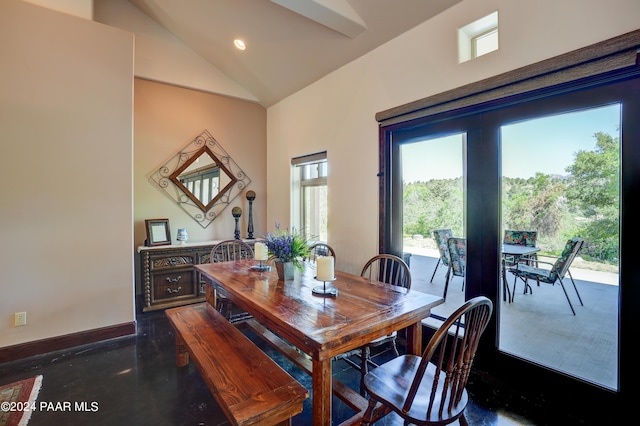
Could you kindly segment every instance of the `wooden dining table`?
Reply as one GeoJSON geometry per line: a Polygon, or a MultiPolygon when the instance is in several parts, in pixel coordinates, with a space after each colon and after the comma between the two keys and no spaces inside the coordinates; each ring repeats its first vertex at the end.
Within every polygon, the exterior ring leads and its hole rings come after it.
{"type": "Polygon", "coordinates": [[[389,285],[344,272],[335,271],[335,281],[326,283],[338,289],[337,296],[320,296],[313,293],[312,289],[325,283],[315,280],[315,269],[308,267],[295,272],[295,279],[288,281],[279,281],[275,271],[260,271],[251,268],[258,263],[249,259],[236,261],[196,265],[196,269],[207,284],[206,290],[207,302],[215,306],[216,289],[224,292],[231,302],[249,313],[254,318],[241,324],[249,327],[286,356],[298,367],[310,374],[312,379],[312,416],[314,425],[332,425],[332,394],[336,396],[354,410],[353,417],[339,421],[344,425],[358,424],[367,406],[366,398],[332,377],[332,361],[334,357],[356,349],[366,343],[395,331],[406,329],[407,353],[422,354],[422,319],[429,317],[432,308],[444,302],[442,297],[389,285]]]}

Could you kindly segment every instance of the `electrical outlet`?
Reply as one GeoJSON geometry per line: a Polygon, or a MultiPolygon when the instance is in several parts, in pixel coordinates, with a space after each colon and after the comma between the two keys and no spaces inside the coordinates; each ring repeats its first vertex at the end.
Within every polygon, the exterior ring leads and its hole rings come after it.
{"type": "Polygon", "coordinates": [[[14,326],[25,326],[27,323],[27,313],[25,312],[16,312],[14,315],[14,326]]]}

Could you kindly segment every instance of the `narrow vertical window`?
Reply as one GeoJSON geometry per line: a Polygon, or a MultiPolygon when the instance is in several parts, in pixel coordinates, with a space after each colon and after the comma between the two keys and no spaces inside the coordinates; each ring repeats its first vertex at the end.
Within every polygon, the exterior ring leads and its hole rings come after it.
{"type": "Polygon", "coordinates": [[[327,156],[325,151],[301,157],[292,158],[293,176],[293,220],[311,241],[328,241],[327,221],[327,156]]]}

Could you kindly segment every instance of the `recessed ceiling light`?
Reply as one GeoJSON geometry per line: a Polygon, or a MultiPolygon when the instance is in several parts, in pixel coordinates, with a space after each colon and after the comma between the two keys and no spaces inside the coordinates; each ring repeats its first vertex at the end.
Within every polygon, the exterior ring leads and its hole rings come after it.
{"type": "Polygon", "coordinates": [[[243,40],[239,39],[235,39],[234,42],[235,47],[240,50],[245,50],[246,48],[245,42],[243,40]]]}

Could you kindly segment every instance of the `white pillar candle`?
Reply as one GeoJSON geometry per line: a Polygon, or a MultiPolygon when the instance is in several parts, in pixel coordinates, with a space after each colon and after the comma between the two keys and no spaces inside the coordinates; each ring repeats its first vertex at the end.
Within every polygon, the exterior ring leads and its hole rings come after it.
{"type": "Polygon", "coordinates": [[[256,242],[254,246],[254,256],[255,260],[259,260],[263,261],[268,259],[268,251],[267,247],[264,243],[256,242]]]}
{"type": "Polygon", "coordinates": [[[331,281],[335,278],[334,271],[334,256],[321,256],[317,258],[317,279],[321,281],[331,281]]]}

